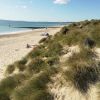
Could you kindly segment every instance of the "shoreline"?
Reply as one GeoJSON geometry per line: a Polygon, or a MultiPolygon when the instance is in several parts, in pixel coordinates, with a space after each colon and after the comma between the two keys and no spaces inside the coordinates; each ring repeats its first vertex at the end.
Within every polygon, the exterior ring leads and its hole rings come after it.
{"type": "Polygon", "coordinates": [[[33,30],[24,30],[20,31],[16,31],[12,32],[0,33],[0,38],[7,37],[15,36],[19,35],[23,35],[23,33],[31,32],[33,30]]]}
{"type": "MultiPolygon", "coordinates": [[[[11,64],[18,60],[22,59],[26,55],[34,48],[34,46],[31,48],[26,48],[26,46],[27,44],[32,45],[38,45],[38,43],[41,39],[45,37],[46,36],[40,36],[42,35],[40,34],[45,32],[45,29],[34,29],[36,30],[32,30],[27,32],[23,32],[19,33],[21,32],[14,34],[9,34],[1,36],[0,37],[0,81],[3,77],[4,79],[5,68],[6,70],[7,65],[11,64]]],[[[59,31],[60,31],[61,27],[59,28],[48,28],[47,31],[50,35],[53,35],[59,31]]]]}
{"type": "MultiPolygon", "coordinates": [[[[37,31],[45,30],[45,28],[38,28],[34,29],[29,29],[20,31],[8,32],[0,33],[0,39],[6,37],[14,37],[24,35],[28,33],[28,32],[37,31]],[[7,34],[6,35],[6,33],[7,33],[7,34]]],[[[48,27],[48,29],[52,29],[50,28],[54,29],[58,28],[62,28],[64,26],[60,26],[58,27],[48,27]]]]}

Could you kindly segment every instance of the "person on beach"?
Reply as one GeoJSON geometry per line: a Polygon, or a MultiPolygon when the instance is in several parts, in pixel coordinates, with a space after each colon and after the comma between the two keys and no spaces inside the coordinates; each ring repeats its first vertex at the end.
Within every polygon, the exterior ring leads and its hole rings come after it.
{"type": "Polygon", "coordinates": [[[26,47],[27,48],[31,48],[31,47],[28,43],[26,47]]]}

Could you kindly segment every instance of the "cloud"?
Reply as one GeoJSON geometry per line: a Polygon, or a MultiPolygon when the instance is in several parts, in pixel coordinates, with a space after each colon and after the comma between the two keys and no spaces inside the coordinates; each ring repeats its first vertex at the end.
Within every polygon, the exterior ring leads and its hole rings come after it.
{"type": "Polygon", "coordinates": [[[57,4],[67,4],[71,1],[69,0],[54,0],[54,3],[57,4]]]}
{"type": "Polygon", "coordinates": [[[26,9],[28,7],[25,5],[19,5],[21,6],[17,5],[16,4],[16,8],[21,8],[26,9]]]}
{"type": "Polygon", "coordinates": [[[25,5],[20,6],[25,9],[28,7],[25,5]]]}

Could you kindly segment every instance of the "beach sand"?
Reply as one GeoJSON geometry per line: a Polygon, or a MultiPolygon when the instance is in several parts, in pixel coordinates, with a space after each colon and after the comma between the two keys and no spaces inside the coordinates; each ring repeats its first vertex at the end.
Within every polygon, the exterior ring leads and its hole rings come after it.
{"type": "MultiPolygon", "coordinates": [[[[45,29],[34,29],[36,30],[32,30],[28,32],[28,31],[26,32],[22,32],[8,35],[4,35],[0,36],[0,79],[4,78],[4,73],[7,66],[7,65],[11,64],[16,61],[21,59],[33,49],[31,48],[26,48],[27,43],[28,44],[33,45],[38,45],[39,40],[43,38],[43,37],[45,37],[40,35],[45,32],[45,29]]],[[[61,29],[61,27],[57,28],[48,28],[47,31],[50,35],[53,35],[61,29]]]]}

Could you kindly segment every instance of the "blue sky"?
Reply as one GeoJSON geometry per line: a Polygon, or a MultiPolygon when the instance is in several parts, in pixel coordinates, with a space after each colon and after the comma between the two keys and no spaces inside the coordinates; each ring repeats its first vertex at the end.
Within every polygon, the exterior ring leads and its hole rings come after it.
{"type": "Polygon", "coordinates": [[[16,20],[33,21],[77,21],[89,19],[100,19],[100,0],[0,0],[0,19],[16,20]]]}

